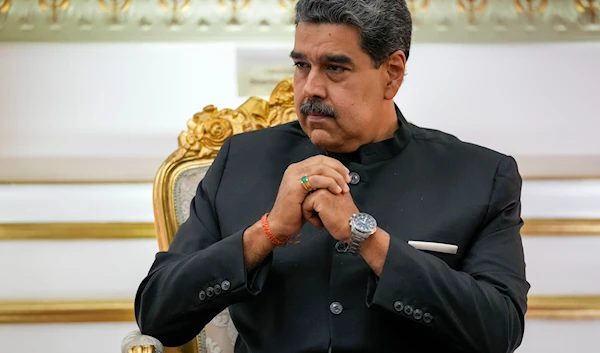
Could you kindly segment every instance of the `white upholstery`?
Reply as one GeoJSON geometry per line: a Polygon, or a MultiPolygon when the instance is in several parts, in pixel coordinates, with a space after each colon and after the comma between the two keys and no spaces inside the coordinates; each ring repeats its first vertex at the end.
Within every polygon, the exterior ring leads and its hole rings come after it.
{"type": "Polygon", "coordinates": [[[198,185],[206,173],[209,167],[200,167],[184,171],[178,178],[175,183],[174,198],[175,198],[174,203],[176,212],[177,220],[179,227],[189,216],[190,204],[196,193],[198,185]]]}
{"type": "MultiPolygon", "coordinates": [[[[198,337],[200,348],[200,353],[233,353],[234,344],[238,333],[232,321],[228,310],[226,309],[216,316],[203,330],[198,337]]],[[[178,224],[181,225],[189,216],[190,203],[195,195],[199,184],[209,167],[202,167],[188,170],[180,175],[176,180],[174,193],[175,197],[175,206],[178,224]]]]}

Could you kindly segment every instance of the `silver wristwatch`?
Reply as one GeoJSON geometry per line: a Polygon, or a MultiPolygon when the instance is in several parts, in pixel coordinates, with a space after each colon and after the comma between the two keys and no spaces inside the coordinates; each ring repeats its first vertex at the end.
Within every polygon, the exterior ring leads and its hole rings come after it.
{"type": "Polygon", "coordinates": [[[351,237],[348,243],[347,252],[354,255],[358,255],[364,241],[377,230],[377,223],[375,219],[370,215],[366,213],[359,213],[351,216],[349,221],[351,232],[351,237]]]}

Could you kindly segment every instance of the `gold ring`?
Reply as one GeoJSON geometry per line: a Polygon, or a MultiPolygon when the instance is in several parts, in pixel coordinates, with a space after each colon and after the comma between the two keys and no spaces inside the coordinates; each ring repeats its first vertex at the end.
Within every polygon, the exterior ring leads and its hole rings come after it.
{"type": "Polygon", "coordinates": [[[303,186],[305,190],[309,192],[312,191],[312,187],[309,181],[309,179],[307,175],[304,175],[300,180],[300,181],[303,186]]]}

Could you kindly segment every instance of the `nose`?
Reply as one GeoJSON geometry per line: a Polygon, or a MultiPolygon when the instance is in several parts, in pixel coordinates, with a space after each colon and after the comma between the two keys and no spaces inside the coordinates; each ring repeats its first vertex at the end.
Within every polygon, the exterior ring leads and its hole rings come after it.
{"type": "Polygon", "coordinates": [[[315,98],[326,99],[326,92],[324,84],[323,79],[317,70],[311,70],[307,77],[302,90],[303,95],[307,98],[315,98]]]}

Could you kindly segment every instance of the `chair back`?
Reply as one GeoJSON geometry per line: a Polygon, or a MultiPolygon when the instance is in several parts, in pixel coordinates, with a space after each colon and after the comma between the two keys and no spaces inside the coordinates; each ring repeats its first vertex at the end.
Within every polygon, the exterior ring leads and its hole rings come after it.
{"type": "MultiPolygon", "coordinates": [[[[275,87],[268,101],[253,96],[236,109],[218,109],[211,105],[205,107],[202,112],[195,114],[187,123],[187,131],[183,131],[178,138],[178,148],[166,159],[157,172],[153,189],[153,201],[156,233],[160,251],[167,251],[179,227],[189,216],[190,205],[198,186],[226,139],[235,134],[266,128],[293,121],[297,119],[294,107],[292,79],[285,79],[275,87]]],[[[210,322],[200,333],[196,339],[183,346],[166,351],[185,353],[206,353],[211,352],[232,353],[237,333],[226,308],[210,322]]]]}

